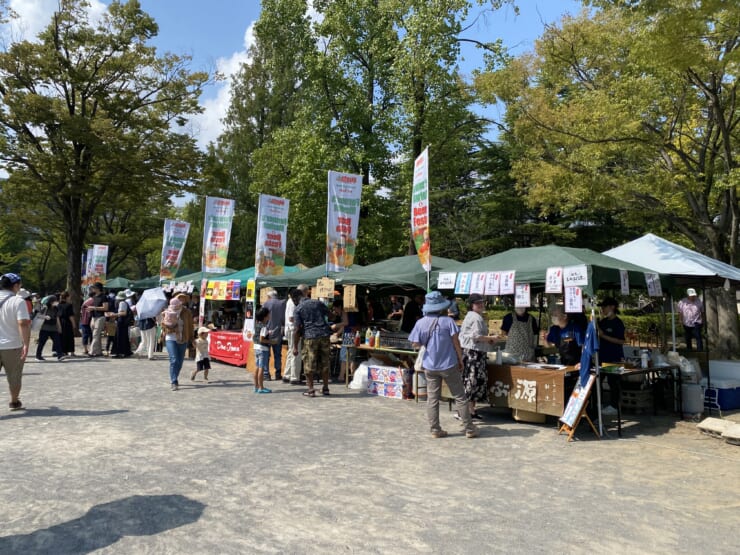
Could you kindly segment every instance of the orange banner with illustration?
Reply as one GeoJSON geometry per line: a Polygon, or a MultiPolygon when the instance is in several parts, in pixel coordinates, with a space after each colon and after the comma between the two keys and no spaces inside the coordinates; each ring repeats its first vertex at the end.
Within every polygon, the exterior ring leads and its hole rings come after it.
{"type": "Polygon", "coordinates": [[[428,149],[427,147],[415,161],[414,166],[411,208],[411,223],[412,235],[420,263],[427,272],[431,271],[431,255],[429,225],[430,219],[428,177],[428,149]]]}

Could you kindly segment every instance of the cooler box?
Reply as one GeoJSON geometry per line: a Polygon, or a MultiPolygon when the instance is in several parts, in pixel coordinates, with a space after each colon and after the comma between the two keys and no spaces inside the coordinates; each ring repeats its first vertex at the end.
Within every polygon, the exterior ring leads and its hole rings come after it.
{"type": "Polygon", "coordinates": [[[711,387],[707,387],[707,379],[703,377],[701,384],[705,389],[705,403],[707,407],[718,408],[721,410],[731,410],[740,408],[740,362],[734,361],[721,361],[709,360],[709,370],[711,387]]]}

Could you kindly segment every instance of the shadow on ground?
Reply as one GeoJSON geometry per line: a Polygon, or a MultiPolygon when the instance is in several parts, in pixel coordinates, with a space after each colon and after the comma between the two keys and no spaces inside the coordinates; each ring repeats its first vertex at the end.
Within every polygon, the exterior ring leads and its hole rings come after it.
{"type": "Polygon", "coordinates": [[[35,408],[29,408],[17,411],[7,415],[0,416],[0,420],[22,417],[43,417],[66,416],[105,416],[129,412],[125,409],[111,410],[68,410],[53,406],[51,407],[39,409],[35,408]]]}
{"type": "Polygon", "coordinates": [[[137,495],[94,506],[84,515],[79,518],[27,534],[0,537],[0,553],[29,553],[62,555],[85,554],[111,545],[125,536],[135,536],[154,535],[165,531],[196,522],[202,515],[205,505],[199,502],[180,495],[137,495]]]}

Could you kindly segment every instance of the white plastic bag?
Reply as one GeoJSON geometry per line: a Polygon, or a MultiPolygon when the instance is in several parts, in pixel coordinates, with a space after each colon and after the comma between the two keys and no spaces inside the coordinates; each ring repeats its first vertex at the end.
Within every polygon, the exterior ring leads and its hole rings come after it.
{"type": "Polygon", "coordinates": [[[426,347],[422,345],[419,350],[414,365],[414,370],[417,372],[424,372],[423,365],[423,359],[426,349],[426,347]]]}

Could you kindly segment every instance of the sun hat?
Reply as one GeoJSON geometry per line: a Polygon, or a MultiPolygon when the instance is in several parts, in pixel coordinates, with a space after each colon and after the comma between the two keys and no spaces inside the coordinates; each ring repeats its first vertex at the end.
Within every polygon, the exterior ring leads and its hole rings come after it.
{"type": "Polygon", "coordinates": [[[24,299],[28,299],[31,294],[27,289],[23,288],[21,288],[18,293],[17,295],[24,299]]]}
{"type": "Polygon", "coordinates": [[[126,295],[124,291],[119,291],[121,292],[118,292],[115,298],[120,301],[120,300],[124,300],[126,299],[126,295]]]}
{"type": "Polygon", "coordinates": [[[693,288],[688,288],[687,291],[687,296],[691,297],[693,296],[697,296],[696,290],[693,288]]]}
{"type": "Polygon", "coordinates": [[[206,327],[199,327],[197,331],[198,336],[199,335],[204,333],[208,333],[212,330],[206,327]]]}
{"type": "Polygon", "coordinates": [[[440,312],[448,308],[451,303],[452,302],[447,299],[438,291],[433,291],[425,295],[425,303],[422,308],[423,313],[431,313],[440,312]]]}
{"type": "Polygon", "coordinates": [[[130,289],[126,289],[124,292],[126,298],[130,298],[134,296],[135,296],[135,292],[130,289]]]}

